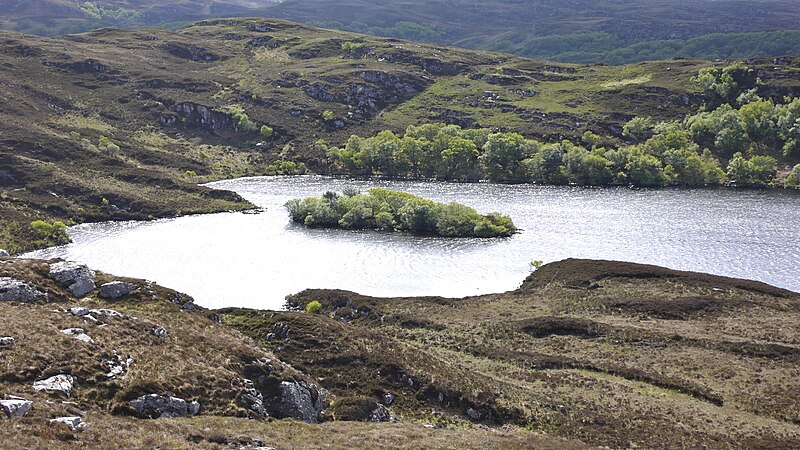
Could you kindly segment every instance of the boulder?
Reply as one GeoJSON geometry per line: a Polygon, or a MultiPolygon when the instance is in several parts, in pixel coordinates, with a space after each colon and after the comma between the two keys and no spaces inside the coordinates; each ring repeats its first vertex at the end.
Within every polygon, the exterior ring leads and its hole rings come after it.
{"type": "Polygon", "coordinates": [[[6,250],[2,249],[0,249],[0,257],[10,257],[10,255],[6,250]]]}
{"type": "Polygon", "coordinates": [[[99,295],[101,298],[115,300],[127,295],[140,288],[135,284],[119,281],[115,281],[101,285],[99,295]]]}
{"type": "Polygon", "coordinates": [[[59,374],[43,380],[35,381],[32,387],[37,391],[46,391],[64,395],[64,396],[69,397],[73,389],[74,383],[74,379],[71,375],[63,374],[59,374]]]}
{"type": "Polygon", "coordinates": [[[370,422],[388,422],[394,420],[388,408],[381,404],[377,404],[377,406],[371,413],[369,419],[370,422]]]}
{"type": "Polygon", "coordinates": [[[273,415],[279,418],[293,418],[310,423],[318,423],[323,409],[324,396],[315,384],[304,381],[283,381],[278,386],[278,392],[273,401],[268,402],[268,411],[273,415]]]}
{"type": "Polygon", "coordinates": [[[75,316],[80,317],[88,315],[90,312],[89,308],[83,307],[73,307],[69,309],[70,314],[71,313],[75,316]]]}
{"type": "Polygon", "coordinates": [[[66,261],[51,264],[49,274],[51,278],[66,288],[76,297],[81,298],[96,288],[95,281],[95,273],[86,266],[78,263],[66,261]]]}
{"type": "Polygon", "coordinates": [[[257,390],[253,388],[247,388],[240,395],[237,400],[237,403],[241,406],[251,411],[256,418],[267,418],[269,415],[264,405],[262,394],[257,390]]]}
{"type": "Polygon", "coordinates": [[[163,327],[159,326],[157,326],[153,329],[152,333],[157,337],[163,339],[169,336],[169,332],[163,327]]]}
{"type": "Polygon", "coordinates": [[[138,417],[145,418],[166,418],[191,417],[197,414],[200,408],[200,404],[196,401],[190,402],[180,398],[174,397],[163,396],[155,394],[150,394],[139,397],[129,403],[136,411],[138,417]]]}
{"type": "Polygon", "coordinates": [[[65,424],[71,431],[82,431],[88,428],[90,426],[79,417],[58,417],[60,418],[51,419],[49,423],[56,425],[65,424]]]}
{"type": "Polygon", "coordinates": [[[33,405],[33,402],[25,399],[8,399],[6,400],[0,400],[0,407],[9,419],[15,419],[24,417],[33,405]]]}
{"type": "Polygon", "coordinates": [[[388,406],[392,404],[395,400],[396,396],[390,393],[386,393],[382,396],[382,400],[383,404],[388,406]]]}
{"type": "Polygon", "coordinates": [[[15,340],[13,337],[0,337],[0,349],[13,347],[15,340]]]}
{"type": "Polygon", "coordinates": [[[65,334],[73,337],[78,340],[88,343],[94,343],[93,339],[85,333],[84,329],[80,328],[68,328],[60,331],[65,334]]]}
{"type": "Polygon", "coordinates": [[[0,301],[29,302],[33,302],[38,300],[44,298],[45,294],[32,286],[26,283],[16,279],[8,277],[0,277],[0,301]]]}

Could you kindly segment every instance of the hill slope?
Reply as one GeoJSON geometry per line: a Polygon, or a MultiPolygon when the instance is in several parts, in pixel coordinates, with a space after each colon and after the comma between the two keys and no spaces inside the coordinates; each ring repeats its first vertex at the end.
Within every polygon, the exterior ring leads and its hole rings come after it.
{"type": "MultiPolygon", "coordinates": [[[[7,32],[0,33],[0,109],[6,119],[0,126],[0,212],[0,247],[15,252],[59,241],[46,234],[38,236],[28,225],[38,218],[76,221],[145,218],[249,207],[238,196],[197,187],[200,181],[294,169],[295,163],[325,169],[325,152],[314,143],[321,138],[338,146],[352,134],[367,135],[386,129],[401,131],[410,125],[438,122],[511,131],[555,141],[591,130],[612,142],[619,138],[623,124],[636,114],[660,120],[675,119],[695,110],[701,98],[691,78],[709,62],[682,60],[615,67],[556,64],[491,53],[440,47],[317,29],[283,21],[234,19],[203,22],[172,32],[161,30],[105,30],[59,38],[43,38],[7,32]]],[[[800,60],[752,61],[764,83],[759,89],[764,96],[798,95],[800,60]]]]}
{"type": "Polygon", "coordinates": [[[151,1],[99,0],[91,3],[72,0],[40,0],[21,2],[0,0],[0,22],[4,28],[46,35],[82,31],[105,26],[138,27],[152,25],[172,25],[205,18],[240,16],[276,17],[326,27],[377,35],[467,47],[501,50],[531,57],[540,57],[568,62],[604,62],[616,64],[681,56],[711,59],[737,57],[800,55],[800,16],[791,0],[703,0],[699,1],[681,0],[614,1],[574,0],[567,2],[555,0],[428,1],[348,0],[290,0],[281,2],[268,0],[181,0],[167,4],[151,1]]]}

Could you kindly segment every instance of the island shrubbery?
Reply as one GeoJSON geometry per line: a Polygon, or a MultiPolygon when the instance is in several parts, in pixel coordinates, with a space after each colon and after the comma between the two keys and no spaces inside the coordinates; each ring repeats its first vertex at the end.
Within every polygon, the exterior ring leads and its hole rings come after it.
{"type": "Polygon", "coordinates": [[[406,193],[373,187],[366,195],[351,191],[340,195],[333,192],[327,192],[320,198],[292,199],[285,205],[293,221],[311,227],[330,227],[350,229],[376,229],[394,231],[407,231],[417,234],[429,234],[450,237],[489,237],[510,236],[517,231],[511,219],[498,213],[480,214],[472,208],[456,203],[442,204],[406,193]]]}

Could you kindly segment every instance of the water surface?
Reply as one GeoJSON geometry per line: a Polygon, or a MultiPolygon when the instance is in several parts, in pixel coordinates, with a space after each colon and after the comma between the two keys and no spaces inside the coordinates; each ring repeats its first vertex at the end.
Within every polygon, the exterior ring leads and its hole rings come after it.
{"type": "Polygon", "coordinates": [[[530,260],[550,262],[570,257],[623,260],[758,280],[800,292],[800,194],[782,191],[597,189],[514,185],[342,180],[316,176],[247,178],[213,183],[212,187],[233,190],[265,210],[260,214],[224,213],[155,221],[87,224],[70,227],[73,244],[31,253],[37,257],[59,257],[82,262],[109,273],[149,279],[194,296],[198,304],[211,308],[233,306],[272,309],[281,308],[285,295],[307,288],[339,288],[377,296],[440,295],[454,297],[515,290],[530,271],[530,260]],[[290,223],[283,204],[291,198],[320,195],[326,191],[355,188],[363,191],[371,187],[387,187],[443,202],[457,201],[483,212],[498,211],[511,216],[522,232],[508,239],[452,239],[370,231],[314,230],[290,223]]]}

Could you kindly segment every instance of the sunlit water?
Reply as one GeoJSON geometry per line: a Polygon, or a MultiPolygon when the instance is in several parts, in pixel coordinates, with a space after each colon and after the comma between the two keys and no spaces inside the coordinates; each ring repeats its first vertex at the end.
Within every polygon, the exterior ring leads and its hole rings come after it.
{"type": "Polygon", "coordinates": [[[84,224],[69,229],[75,243],[30,254],[37,257],[59,257],[82,262],[108,273],[150,279],[193,296],[199,304],[208,307],[240,306],[267,309],[280,309],[286,295],[307,288],[339,288],[377,296],[438,295],[456,297],[516,289],[530,270],[530,260],[550,262],[570,257],[623,260],[753,279],[800,291],[800,196],[793,192],[716,190],[633,190],[625,188],[594,189],[513,185],[338,180],[321,177],[268,177],[231,180],[212,184],[217,188],[233,190],[265,210],[261,214],[225,213],[146,222],[84,224]],[[450,239],[368,231],[314,230],[290,223],[283,204],[291,198],[322,195],[327,190],[339,191],[348,187],[364,191],[371,187],[387,187],[443,202],[460,202],[483,212],[498,211],[511,216],[522,232],[505,239],[450,239]]]}

